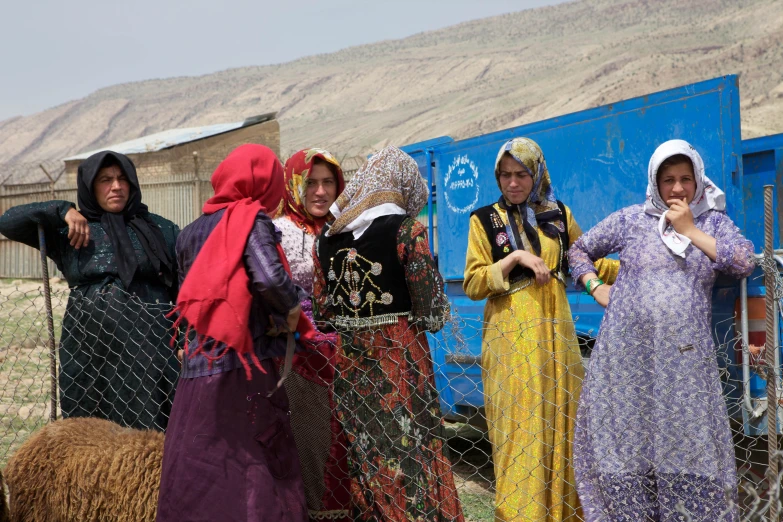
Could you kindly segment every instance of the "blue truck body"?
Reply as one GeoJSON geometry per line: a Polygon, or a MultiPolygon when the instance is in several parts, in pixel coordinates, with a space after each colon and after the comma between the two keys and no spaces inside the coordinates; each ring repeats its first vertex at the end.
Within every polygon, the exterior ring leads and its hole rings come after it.
{"type": "MultiPolygon", "coordinates": [[[[437,384],[445,415],[458,418],[472,415],[483,403],[480,362],[484,301],[473,302],[465,296],[462,287],[470,212],[498,200],[499,190],[493,173],[498,148],[507,140],[519,136],[531,137],[542,146],[558,199],[566,203],[585,232],[615,210],[645,201],[647,163],[656,146],[671,138],[688,140],[702,155],[708,176],[726,192],[727,212],[761,252],[763,244],[763,184],[776,184],[778,201],[783,197],[780,189],[783,176],[783,135],[742,141],[740,131],[739,89],[737,76],[726,76],[513,128],[457,141],[446,136],[404,146],[404,150],[413,156],[433,188],[427,214],[433,247],[453,310],[457,311],[458,323],[431,337],[437,384]]],[[[720,341],[735,337],[734,318],[739,289],[738,281],[722,277],[716,283],[713,304],[715,332],[720,341]]],[[[578,334],[587,348],[597,334],[604,310],[590,297],[569,286],[568,297],[578,334]]],[[[730,376],[725,386],[733,416],[740,417],[740,376],[732,343],[721,342],[722,362],[730,376]]],[[[763,279],[754,277],[748,279],[748,296],[763,295],[763,279]]],[[[755,394],[763,393],[764,382],[756,375],[750,382],[755,394]]],[[[780,245],[781,232],[777,228],[775,245],[780,245]]]]}

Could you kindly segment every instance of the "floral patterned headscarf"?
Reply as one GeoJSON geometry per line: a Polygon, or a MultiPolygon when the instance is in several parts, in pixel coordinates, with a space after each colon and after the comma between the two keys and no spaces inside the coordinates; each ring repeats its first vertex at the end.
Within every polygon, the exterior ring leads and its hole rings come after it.
{"type": "Polygon", "coordinates": [[[281,214],[286,216],[304,230],[312,235],[317,235],[327,220],[329,215],[318,218],[311,215],[306,208],[306,191],[309,176],[316,158],[319,158],[325,162],[334,166],[336,171],[337,196],[341,194],[345,187],[345,183],[342,170],[338,161],[332,154],[325,150],[317,148],[311,148],[298,151],[287,160],[284,168],[285,188],[284,205],[281,214]]]}
{"type": "Polygon", "coordinates": [[[556,199],[543,153],[538,144],[529,138],[520,137],[507,141],[501,148],[497,156],[495,167],[495,174],[498,185],[500,188],[499,174],[500,162],[507,151],[517,162],[521,164],[533,179],[533,186],[529,196],[521,205],[526,208],[525,219],[533,227],[537,227],[536,215],[558,209],[556,199]]]}
{"type": "Polygon", "coordinates": [[[353,231],[367,226],[372,220],[385,214],[406,214],[410,217],[416,217],[427,202],[428,194],[427,184],[420,174],[416,161],[410,156],[396,147],[388,146],[372,156],[353,177],[332,207],[336,219],[327,233],[330,236],[346,231],[353,231]],[[385,210],[378,212],[372,210],[382,206],[385,210]]]}
{"type": "Polygon", "coordinates": [[[539,227],[548,237],[555,237],[566,225],[556,199],[543,153],[538,144],[529,138],[519,137],[508,141],[499,149],[495,165],[495,177],[500,189],[500,164],[503,156],[507,153],[521,165],[533,179],[533,186],[526,201],[518,205],[510,205],[501,193],[498,204],[509,212],[518,212],[524,225],[525,237],[520,237],[521,245],[518,241],[517,247],[529,250],[538,255],[540,251],[540,244],[536,231],[539,227]]]}

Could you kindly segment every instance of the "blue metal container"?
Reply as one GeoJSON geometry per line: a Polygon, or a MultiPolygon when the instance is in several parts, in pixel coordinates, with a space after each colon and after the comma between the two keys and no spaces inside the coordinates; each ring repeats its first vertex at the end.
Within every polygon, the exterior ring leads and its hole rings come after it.
{"type": "MultiPolygon", "coordinates": [[[[499,192],[494,175],[494,163],[500,146],[509,139],[523,135],[537,141],[544,152],[557,197],[569,206],[583,230],[589,229],[612,212],[626,206],[645,201],[647,163],[653,151],[661,142],[678,137],[692,143],[704,159],[706,171],[712,180],[727,193],[727,212],[760,251],[763,226],[762,184],[774,182],[780,187],[783,135],[741,143],[738,78],[726,76],[501,131],[457,141],[444,137],[403,147],[418,160],[422,173],[434,185],[433,201],[437,198],[437,228],[434,213],[429,212],[430,233],[437,245],[438,266],[445,279],[447,294],[462,323],[455,330],[442,332],[431,337],[437,384],[445,414],[455,416],[467,415],[483,405],[480,362],[484,302],[471,302],[462,291],[470,212],[498,200],[499,192]],[[749,179],[743,177],[742,153],[749,179]]],[[[578,335],[588,343],[597,334],[604,311],[589,297],[569,286],[568,296],[578,335]]],[[[716,285],[714,311],[717,336],[728,338],[734,336],[734,307],[739,294],[737,281],[722,277],[716,285]]],[[[737,384],[727,386],[727,396],[738,400],[737,384]]],[[[721,361],[733,360],[734,354],[724,353],[721,361]]]]}
{"type": "MultiPolygon", "coordinates": [[[[780,210],[783,206],[783,133],[764,137],[742,141],[743,185],[743,199],[745,207],[745,226],[740,225],[747,237],[753,241],[757,252],[762,252],[764,245],[764,185],[774,185],[776,194],[773,200],[773,214],[777,219],[774,231],[774,243],[778,249],[781,244],[783,222],[780,218],[780,210]]],[[[766,433],[766,414],[755,418],[745,407],[741,412],[746,435],[760,435],[766,433]]],[[[763,273],[759,267],[748,280],[748,297],[752,299],[765,297],[763,273]]],[[[753,400],[766,397],[766,380],[756,373],[751,371],[749,383],[749,393],[753,400]]],[[[729,302],[722,303],[716,300],[713,305],[713,315],[724,314],[729,302]]],[[[741,367],[734,366],[731,370],[732,378],[741,381],[741,367]]],[[[783,322],[779,322],[778,340],[783,338],[783,322]]]]}

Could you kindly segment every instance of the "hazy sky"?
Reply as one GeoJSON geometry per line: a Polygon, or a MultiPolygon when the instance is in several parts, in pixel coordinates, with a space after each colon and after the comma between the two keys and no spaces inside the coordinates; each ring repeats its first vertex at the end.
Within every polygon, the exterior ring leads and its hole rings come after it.
{"type": "Polygon", "coordinates": [[[471,20],[546,5],[561,3],[566,0],[442,0],[192,0],[175,2],[164,0],[11,0],[3,3],[0,39],[0,121],[16,115],[28,115],[89,94],[99,88],[125,82],[185,75],[200,75],[235,67],[280,63],[308,55],[335,51],[350,46],[398,38],[471,20]]]}

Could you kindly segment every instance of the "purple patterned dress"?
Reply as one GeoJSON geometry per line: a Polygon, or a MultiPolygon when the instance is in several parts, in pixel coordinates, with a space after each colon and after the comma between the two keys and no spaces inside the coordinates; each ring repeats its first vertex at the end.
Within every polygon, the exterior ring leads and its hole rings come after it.
{"type": "Polygon", "coordinates": [[[586,522],[685,520],[674,508],[681,501],[695,522],[738,521],[736,498],[737,482],[733,445],[711,331],[711,294],[718,271],[738,278],[749,275],[754,268],[753,247],[724,212],[709,211],[694,220],[699,229],[716,238],[717,254],[715,263],[691,244],[682,259],[668,250],[657,233],[658,218],[645,214],[640,204],[615,212],[579,239],[568,252],[574,281],[595,269],[592,262],[612,253],[619,253],[621,266],[588,368],[578,410],[574,449],[574,463],[578,490],[586,522]]]}

